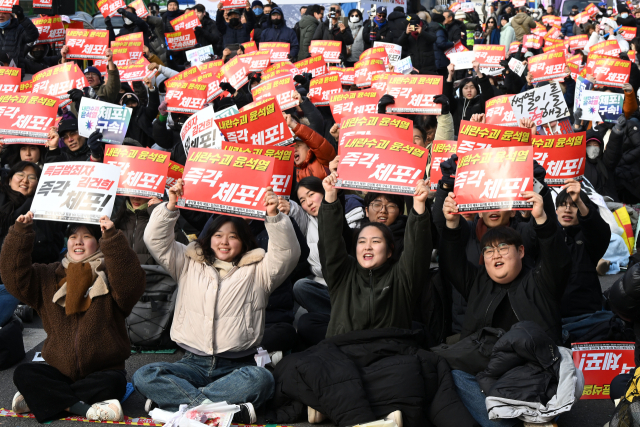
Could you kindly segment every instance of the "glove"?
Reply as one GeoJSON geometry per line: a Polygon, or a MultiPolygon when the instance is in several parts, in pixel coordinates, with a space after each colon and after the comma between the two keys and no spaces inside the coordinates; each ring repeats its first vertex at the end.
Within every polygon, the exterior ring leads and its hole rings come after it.
{"type": "Polygon", "coordinates": [[[12,8],[12,13],[14,13],[19,22],[22,22],[23,21],[25,17],[23,8],[19,5],[14,5],[12,8]]]}
{"type": "Polygon", "coordinates": [[[194,28],[194,31],[196,35],[202,35],[203,31],[203,28],[199,26],[198,26],[194,28]]]}
{"type": "Polygon", "coordinates": [[[442,178],[439,185],[446,184],[447,186],[446,190],[453,191],[454,186],[455,182],[455,175],[457,170],[457,166],[456,161],[458,160],[458,156],[454,153],[450,158],[445,161],[440,163],[440,166],[442,174],[442,178]]]}
{"type": "Polygon", "coordinates": [[[448,99],[447,96],[443,95],[439,95],[435,97],[433,102],[437,104],[441,104],[442,106],[442,110],[441,115],[445,115],[450,113],[450,104],[448,99]]]}
{"type": "Polygon", "coordinates": [[[307,79],[303,76],[301,75],[297,75],[293,77],[293,78],[295,82],[301,85],[305,85],[307,83],[307,79]]]}
{"type": "Polygon", "coordinates": [[[226,82],[222,82],[219,87],[233,95],[236,93],[236,90],[230,83],[226,82]]]}
{"type": "Polygon", "coordinates": [[[386,112],[386,106],[395,103],[395,99],[392,95],[386,94],[385,95],[381,97],[378,103],[378,114],[385,114],[386,112]]]}
{"type": "Polygon", "coordinates": [[[625,130],[626,126],[626,119],[623,113],[618,118],[616,123],[612,130],[615,133],[619,135],[623,134],[625,130]]]}
{"type": "Polygon", "coordinates": [[[577,121],[581,119],[582,114],[582,110],[583,109],[579,108],[574,112],[574,120],[577,121]]]}
{"type": "Polygon", "coordinates": [[[91,156],[96,160],[102,161],[104,154],[104,146],[102,142],[103,135],[100,131],[96,130],[90,136],[87,141],[87,145],[88,145],[91,151],[91,156]]]}
{"type": "Polygon", "coordinates": [[[546,173],[546,169],[542,166],[535,160],[534,159],[533,174],[534,178],[542,184],[546,183],[545,182],[546,173]]]}
{"type": "Polygon", "coordinates": [[[117,13],[123,16],[125,15],[126,10],[123,8],[119,8],[118,10],[117,8],[117,13]]]}
{"type": "Polygon", "coordinates": [[[164,101],[159,105],[158,110],[161,115],[167,115],[168,113],[168,109],[167,111],[168,105],[166,101],[164,101]]]}
{"type": "Polygon", "coordinates": [[[84,94],[82,90],[78,89],[73,89],[67,92],[67,95],[68,93],[70,99],[75,103],[80,103],[81,99],[82,98],[84,94]]]}

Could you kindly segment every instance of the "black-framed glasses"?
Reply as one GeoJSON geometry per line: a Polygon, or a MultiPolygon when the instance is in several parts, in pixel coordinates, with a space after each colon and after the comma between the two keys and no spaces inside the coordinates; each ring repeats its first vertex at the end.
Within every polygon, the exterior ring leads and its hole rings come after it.
{"type": "Polygon", "coordinates": [[[506,256],[509,252],[511,245],[505,243],[501,243],[496,246],[498,247],[488,246],[483,249],[483,255],[485,259],[489,259],[493,258],[496,253],[498,253],[502,256],[506,256]]]}
{"type": "Polygon", "coordinates": [[[369,204],[369,205],[372,211],[377,212],[381,211],[383,207],[385,208],[388,213],[396,213],[400,210],[399,209],[398,205],[391,203],[385,205],[385,204],[379,201],[375,201],[369,204]]]}

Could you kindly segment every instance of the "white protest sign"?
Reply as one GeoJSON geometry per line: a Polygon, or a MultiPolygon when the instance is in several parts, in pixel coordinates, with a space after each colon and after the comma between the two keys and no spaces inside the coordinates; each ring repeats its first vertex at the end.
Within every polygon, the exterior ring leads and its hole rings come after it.
{"type": "Polygon", "coordinates": [[[479,68],[480,72],[484,75],[493,76],[501,75],[504,69],[503,67],[490,67],[480,66],[479,68]]]}
{"type": "Polygon", "coordinates": [[[228,117],[236,114],[240,114],[238,108],[234,105],[233,105],[229,107],[220,111],[214,113],[215,120],[216,119],[218,119],[228,117]]]}
{"type": "Polygon", "coordinates": [[[224,139],[223,136],[214,120],[216,117],[212,106],[210,105],[199,111],[188,118],[182,128],[180,134],[184,149],[187,156],[191,147],[200,148],[221,149],[221,144],[224,139]]]}
{"type": "Polygon", "coordinates": [[[475,11],[475,6],[474,2],[465,2],[461,4],[461,9],[463,12],[470,13],[474,11],[475,11]]]}
{"type": "Polygon", "coordinates": [[[462,52],[456,52],[449,55],[450,62],[455,65],[455,70],[469,69],[473,68],[472,62],[476,59],[477,52],[471,51],[466,51],[462,52]]]}
{"type": "Polygon", "coordinates": [[[80,136],[89,137],[94,131],[98,130],[103,134],[102,141],[107,144],[122,144],[127,132],[128,127],[132,114],[132,109],[127,107],[92,99],[87,97],[83,97],[80,104],[80,110],[78,113],[78,128],[80,136]]]}
{"type": "Polygon", "coordinates": [[[94,162],[63,162],[45,164],[31,207],[35,220],[46,220],[81,223],[99,224],[99,219],[104,215],[111,216],[121,171],[118,166],[94,162]]]}
{"type": "Polygon", "coordinates": [[[389,59],[389,62],[393,64],[401,59],[402,47],[396,44],[391,43],[381,42],[375,41],[373,46],[374,48],[379,47],[384,47],[389,59]]]}
{"type": "Polygon", "coordinates": [[[561,89],[559,83],[552,82],[548,85],[539,87],[514,95],[511,101],[512,108],[517,119],[529,118],[538,126],[569,116],[569,111],[561,89]]]}
{"type": "Polygon", "coordinates": [[[413,67],[410,56],[407,56],[407,57],[401,60],[396,62],[394,65],[394,72],[396,72],[404,74],[410,74],[413,69],[413,67]]]}
{"type": "Polygon", "coordinates": [[[520,61],[512,57],[509,61],[508,65],[511,70],[519,76],[522,76],[523,71],[527,68],[526,67],[523,62],[520,61]]]}
{"type": "Polygon", "coordinates": [[[211,56],[213,56],[213,50],[211,45],[206,46],[195,49],[192,49],[186,52],[187,61],[191,63],[191,66],[199,65],[210,60],[211,56]]]}
{"type": "MultiPolygon", "coordinates": [[[[582,110],[581,120],[590,121],[596,121],[600,122],[603,121],[601,117],[598,112],[598,99],[602,94],[602,92],[589,90],[583,90],[580,95],[580,103],[582,110]]],[[[577,82],[576,85],[577,88],[577,82]]]]}
{"type": "Polygon", "coordinates": [[[623,113],[622,109],[624,98],[624,94],[609,93],[605,93],[597,91],[585,90],[580,93],[580,101],[582,112],[581,120],[600,122],[606,122],[615,123],[619,115],[623,113]]]}
{"type": "Polygon", "coordinates": [[[582,101],[581,103],[582,93],[585,91],[592,89],[594,85],[588,80],[582,77],[578,76],[576,80],[575,88],[574,101],[574,114],[577,109],[582,108],[582,101]]]}

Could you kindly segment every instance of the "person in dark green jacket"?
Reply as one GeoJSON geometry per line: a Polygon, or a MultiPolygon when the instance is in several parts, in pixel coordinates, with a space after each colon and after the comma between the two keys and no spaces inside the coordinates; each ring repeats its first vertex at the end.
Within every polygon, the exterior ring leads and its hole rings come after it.
{"type": "Polygon", "coordinates": [[[355,257],[350,256],[342,236],[342,225],[343,209],[338,199],[336,187],[337,175],[335,171],[322,182],[326,192],[318,214],[319,251],[323,274],[327,283],[331,300],[331,313],[326,338],[352,331],[391,327],[411,329],[413,308],[417,290],[427,282],[432,248],[430,212],[426,207],[428,184],[421,180],[417,184],[413,197],[413,208],[409,214],[405,232],[403,253],[397,262],[393,261],[394,241],[390,230],[386,225],[379,223],[369,223],[358,231],[355,249],[355,257]]]}

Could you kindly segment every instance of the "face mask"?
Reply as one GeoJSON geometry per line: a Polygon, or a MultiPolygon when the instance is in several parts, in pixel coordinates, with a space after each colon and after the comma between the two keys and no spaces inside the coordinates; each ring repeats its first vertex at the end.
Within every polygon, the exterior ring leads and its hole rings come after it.
{"type": "Polygon", "coordinates": [[[283,22],[283,20],[278,18],[279,19],[272,19],[271,21],[272,25],[276,26],[276,27],[280,26],[283,22]]]}
{"type": "Polygon", "coordinates": [[[124,21],[125,25],[131,25],[133,22],[129,19],[125,17],[124,16],[124,21]]]}
{"type": "Polygon", "coordinates": [[[600,147],[598,146],[589,146],[587,147],[586,148],[586,153],[588,158],[594,160],[592,159],[596,159],[599,156],[600,152],[600,147]]]}
{"type": "Polygon", "coordinates": [[[253,11],[256,16],[258,16],[262,15],[263,11],[263,9],[261,8],[257,8],[253,9],[253,11]]]}
{"type": "Polygon", "coordinates": [[[240,23],[240,19],[238,18],[231,18],[229,22],[229,24],[233,27],[235,27],[239,25],[240,23]]]}
{"type": "Polygon", "coordinates": [[[44,58],[45,52],[44,50],[38,50],[36,51],[32,51],[31,54],[32,57],[37,60],[40,60],[44,58]]]}
{"type": "Polygon", "coordinates": [[[351,23],[356,23],[360,21],[360,18],[356,15],[357,16],[352,16],[349,18],[351,23]]]}
{"type": "Polygon", "coordinates": [[[608,10],[607,11],[607,15],[611,15],[612,13],[612,11],[608,10]]]}
{"type": "Polygon", "coordinates": [[[626,19],[628,17],[628,13],[622,13],[621,16],[621,18],[626,19]]]}

